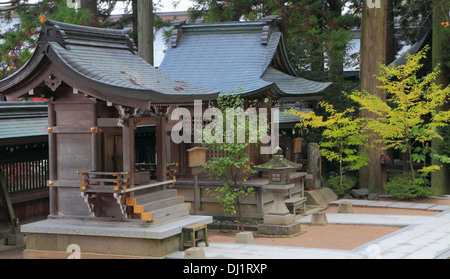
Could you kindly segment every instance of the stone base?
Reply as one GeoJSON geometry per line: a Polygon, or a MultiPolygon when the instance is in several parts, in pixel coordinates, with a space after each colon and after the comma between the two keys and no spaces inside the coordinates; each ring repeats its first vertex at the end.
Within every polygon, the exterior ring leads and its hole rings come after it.
{"type": "Polygon", "coordinates": [[[275,235],[291,235],[300,232],[300,224],[292,223],[293,224],[283,225],[264,224],[260,224],[258,227],[258,234],[275,235]]]}
{"type": "Polygon", "coordinates": [[[235,243],[250,244],[255,244],[254,237],[252,232],[239,232],[241,233],[237,233],[236,236],[235,243]]]}
{"type": "Polygon", "coordinates": [[[326,226],[328,223],[326,215],[326,213],[322,212],[315,212],[317,213],[313,213],[311,217],[311,226],[326,226]]]}
{"type": "Polygon", "coordinates": [[[264,224],[279,225],[286,225],[294,223],[295,219],[295,216],[292,214],[279,215],[271,214],[265,214],[263,218],[264,222],[264,224]]]}
{"type": "Polygon", "coordinates": [[[24,239],[24,238],[23,234],[8,234],[6,239],[5,240],[5,245],[12,246],[22,246],[25,244],[24,239]]]}
{"type": "Polygon", "coordinates": [[[185,251],[185,255],[184,258],[187,259],[206,259],[204,249],[201,247],[193,247],[191,248],[190,248],[185,251]]]}
{"type": "Polygon", "coordinates": [[[166,223],[155,225],[140,224],[129,222],[105,222],[70,220],[47,220],[21,226],[21,231],[27,234],[26,249],[23,255],[23,259],[59,259],[70,258],[93,259],[116,259],[163,258],[179,250],[179,246],[182,228],[195,223],[207,224],[212,222],[212,216],[186,216],[166,223]]]}

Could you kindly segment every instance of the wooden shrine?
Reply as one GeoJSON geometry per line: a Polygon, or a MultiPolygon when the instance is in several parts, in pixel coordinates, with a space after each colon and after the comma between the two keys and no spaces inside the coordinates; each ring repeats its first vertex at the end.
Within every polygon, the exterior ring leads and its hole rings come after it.
{"type": "MultiPolygon", "coordinates": [[[[170,101],[175,105],[180,102],[206,101],[217,98],[218,92],[192,85],[160,72],[140,58],[133,42],[128,35],[129,30],[112,30],[72,25],[53,21],[41,15],[40,20],[45,25],[32,58],[22,69],[0,82],[0,91],[10,100],[29,95],[43,97],[49,100],[48,106],[49,175],[48,184],[50,195],[50,211],[49,220],[73,220],[85,222],[112,221],[127,224],[139,222],[152,226],[186,216],[186,222],[181,222],[181,226],[199,222],[189,219],[189,205],[170,187],[174,182],[174,177],[167,177],[166,148],[167,144],[165,111],[157,103],[170,101]],[[137,168],[135,160],[135,131],[139,126],[156,125],[156,180],[151,180],[150,172],[144,168],[137,168]]],[[[48,223],[37,223],[22,228],[36,244],[44,227],[48,229],[48,223]]],[[[159,245],[174,236],[172,234],[151,236],[160,240],[159,245]]],[[[160,257],[161,249],[147,251],[142,255],[160,257]]],[[[33,251],[53,249],[48,247],[39,248],[32,245],[28,256],[33,258],[33,251]]],[[[69,229],[73,224],[60,222],[51,224],[69,229]]],[[[100,245],[99,250],[91,253],[109,254],[113,252],[102,250],[105,245],[100,245]]],[[[61,227],[46,233],[55,237],[55,231],[62,231],[61,227]]],[[[97,241],[104,244],[106,240],[97,235],[97,241]]],[[[78,223],[84,231],[89,226],[78,223]]],[[[209,217],[199,223],[210,221],[209,217]]],[[[181,227],[175,230],[181,232],[181,227]]]]}

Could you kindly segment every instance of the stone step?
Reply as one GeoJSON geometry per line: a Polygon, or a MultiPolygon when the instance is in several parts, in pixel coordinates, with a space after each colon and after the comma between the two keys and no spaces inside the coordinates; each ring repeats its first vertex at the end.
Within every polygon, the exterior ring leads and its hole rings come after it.
{"type": "Polygon", "coordinates": [[[141,204],[138,203],[138,204],[134,206],[134,213],[142,213],[147,212],[158,209],[162,209],[175,205],[183,203],[184,199],[182,196],[173,196],[175,197],[171,197],[141,204]]]}
{"type": "Polygon", "coordinates": [[[126,205],[129,206],[141,205],[147,203],[176,196],[177,192],[177,190],[173,189],[169,189],[167,190],[154,192],[141,194],[135,194],[135,198],[127,198],[126,201],[126,205]]]}
{"type": "Polygon", "coordinates": [[[149,217],[154,224],[159,224],[180,217],[189,215],[189,211],[190,205],[187,203],[179,203],[181,204],[174,205],[167,207],[153,210],[148,212],[144,212],[141,219],[147,222],[149,217]]]}

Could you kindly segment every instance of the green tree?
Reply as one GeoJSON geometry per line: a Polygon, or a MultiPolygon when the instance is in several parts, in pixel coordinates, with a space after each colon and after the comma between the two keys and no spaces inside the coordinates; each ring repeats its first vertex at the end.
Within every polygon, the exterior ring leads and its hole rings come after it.
{"type": "Polygon", "coordinates": [[[441,106],[447,101],[450,95],[450,87],[443,88],[443,86],[435,82],[439,72],[438,68],[421,79],[417,78],[417,73],[423,66],[419,61],[425,57],[429,46],[414,55],[408,55],[406,65],[388,67],[381,64],[378,79],[380,89],[386,92],[386,99],[367,91],[355,91],[348,96],[360,105],[362,110],[366,110],[377,116],[364,118],[368,129],[380,137],[378,142],[383,142],[385,149],[392,148],[408,154],[410,159],[409,164],[413,184],[425,184],[424,177],[431,172],[439,170],[440,166],[436,164],[427,165],[427,156],[446,163],[450,163],[450,158],[444,155],[438,154],[435,149],[430,146],[430,140],[443,138],[438,129],[448,125],[450,118],[450,111],[440,111],[441,106]],[[419,171],[422,174],[420,178],[416,177],[413,161],[423,164],[419,171]]]}
{"type": "Polygon", "coordinates": [[[20,15],[20,23],[15,26],[2,35],[4,41],[0,46],[0,80],[12,74],[23,66],[31,57],[36,45],[39,33],[43,26],[39,21],[39,15],[46,15],[52,20],[81,25],[89,25],[94,23],[95,19],[93,14],[90,10],[82,9],[75,10],[67,6],[67,1],[63,0],[43,0],[34,5],[27,5],[27,3],[20,2],[14,10],[14,14],[20,15]]]}
{"type": "Polygon", "coordinates": [[[255,139],[250,138],[252,134],[249,131],[250,125],[255,125],[251,119],[245,121],[245,115],[241,114],[244,108],[244,100],[237,94],[219,97],[215,109],[219,111],[223,118],[217,118],[215,123],[220,125],[218,121],[222,122],[222,127],[226,127],[225,132],[223,129],[213,130],[214,134],[210,137],[204,134],[204,147],[221,152],[224,156],[213,157],[204,165],[203,169],[210,179],[223,182],[222,186],[208,189],[208,192],[214,197],[218,199],[223,211],[228,214],[236,216],[237,230],[244,230],[242,212],[242,202],[247,198],[254,195],[254,188],[243,185],[250,176],[256,172],[251,165],[249,154],[246,151],[249,146],[255,139]],[[238,141],[238,123],[242,123],[245,122],[245,131],[246,137],[245,141],[238,141]],[[231,141],[226,138],[231,135],[231,141]],[[230,128],[230,122],[233,126],[233,129],[230,128]]]}
{"type": "Polygon", "coordinates": [[[362,131],[364,124],[361,119],[353,116],[354,108],[349,108],[342,112],[338,112],[332,105],[322,101],[319,106],[323,107],[327,115],[326,120],[323,116],[317,115],[313,110],[308,113],[303,113],[291,108],[290,114],[297,115],[303,120],[295,125],[299,127],[307,126],[318,129],[323,129],[322,134],[322,139],[319,145],[321,154],[328,160],[338,163],[339,169],[339,185],[342,189],[344,182],[344,172],[347,170],[357,170],[368,163],[368,155],[360,151],[358,147],[364,145],[368,145],[367,136],[362,131]]]}

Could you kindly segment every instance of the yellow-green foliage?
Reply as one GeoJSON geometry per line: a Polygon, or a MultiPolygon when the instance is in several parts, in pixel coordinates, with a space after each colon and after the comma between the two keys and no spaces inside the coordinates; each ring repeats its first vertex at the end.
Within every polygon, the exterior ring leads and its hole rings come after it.
{"type": "Polygon", "coordinates": [[[434,82],[438,73],[438,69],[424,77],[419,79],[417,73],[422,66],[419,61],[425,58],[428,46],[414,55],[408,55],[406,64],[392,67],[381,65],[380,75],[376,78],[380,81],[380,88],[386,92],[387,99],[384,100],[377,96],[365,91],[355,91],[348,96],[360,105],[362,110],[367,110],[375,114],[377,118],[368,118],[364,120],[368,129],[379,135],[381,139],[386,145],[386,149],[393,148],[409,154],[410,159],[410,166],[413,183],[417,183],[412,162],[423,163],[420,172],[425,174],[439,169],[439,165],[426,166],[426,159],[427,155],[445,162],[450,162],[447,156],[437,154],[435,150],[428,144],[432,139],[443,139],[437,128],[447,126],[450,119],[450,112],[439,110],[448,99],[450,95],[450,87],[443,88],[434,82]]]}
{"type": "Polygon", "coordinates": [[[327,115],[326,119],[320,115],[316,115],[314,111],[307,113],[303,113],[291,108],[290,114],[297,115],[304,120],[296,125],[299,126],[308,126],[314,128],[324,128],[322,135],[322,140],[320,146],[321,155],[325,157],[327,160],[339,163],[340,185],[342,185],[343,179],[343,173],[345,169],[349,169],[356,170],[367,164],[368,156],[360,151],[358,147],[367,144],[367,136],[363,133],[361,133],[362,123],[361,119],[351,116],[354,111],[354,108],[349,108],[342,112],[338,112],[332,105],[322,101],[319,106],[323,107],[327,115]]]}

